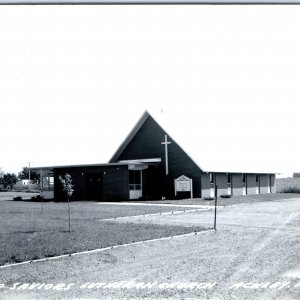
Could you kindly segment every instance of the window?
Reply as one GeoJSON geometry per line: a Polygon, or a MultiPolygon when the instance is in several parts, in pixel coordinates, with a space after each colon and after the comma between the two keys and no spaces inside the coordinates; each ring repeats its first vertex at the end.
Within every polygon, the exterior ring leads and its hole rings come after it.
{"type": "Polygon", "coordinates": [[[231,182],[231,174],[229,173],[227,173],[227,181],[229,185],[231,182]]]}
{"type": "Polygon", "coordinates": [[[129,173],[129,184],[130,190],[141,190],[141,171],[139,170],[130,170],[129,173]]]}
{"type": "Polygon", "coordinates": [[[214,183],[214,174],[212,173],[210,173],[210,183],[214,183]]]}
{"type": "Polygon", "coordinates": [[[242,175],[242,180],[244,184],[246,181],[246,174],[244,172],[242,175]]]}

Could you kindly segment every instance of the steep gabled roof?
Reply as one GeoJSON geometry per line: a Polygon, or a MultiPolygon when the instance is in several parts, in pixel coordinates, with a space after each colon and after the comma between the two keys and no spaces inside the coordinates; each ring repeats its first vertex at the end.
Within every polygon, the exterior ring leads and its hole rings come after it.
{"type": "Polygon", "coordinates": [[[201,139],[201,130],[206,130],[207,128],[197,120],[194,122],[185,118],[185,122],[181,122],[173,118],[168,122],[165,117],[155,118],[147,111],[145,111],[136,124],[130,132],[109,161],[111,163],[117,162],[121,154],[148,118],[151,117],[173,141],[175,141],[181,148],[203,172],[218,172],[241,173],[277,173],[273,170],[270,170],[263,166],[252,163],[251,158],[243,160],[243,164],[239,163],[238,166],[232,166],[232,160],[235,158],[222,156],[222,146],[216,150],[220,152],[220,157],[215,157],[216,149],[212,149],[212,154],[208,155],[201,151],[201,147],[205,147],[209,149],[209,145],[206,144],[205,140],[201,139]],[[163,128],[173,129],[172,132],[177,132],[176,140],[163,128]],[[220,164],[220,159],[223,162],[220,164]],[[164,127],[161,126],[162,123],[164,127]]]}
{"type": "Polygon", "coordinates": [[[172,140],[176,142],[186,155],[202,170],[203,170],[190,156],[175,140],[172,136],[168,134],[168,133],[150,114],[147,109],[130,132],[123,142],[119,147],[112,157],[109,162],[112,163],[117,161],[122,152],[134,137],[135,135],[139,130],[148,118],[151,117],[157,124],[172,140]]]}
{"type": "Polygon", "coordinates": [[[146,110],[140,118],[136,124],[122,143],[113,155],[109,162],[110,163],[116,162],[116,161],[120,155],[124,150],[144,123],[150,115],[147,110],[146,110]]]}

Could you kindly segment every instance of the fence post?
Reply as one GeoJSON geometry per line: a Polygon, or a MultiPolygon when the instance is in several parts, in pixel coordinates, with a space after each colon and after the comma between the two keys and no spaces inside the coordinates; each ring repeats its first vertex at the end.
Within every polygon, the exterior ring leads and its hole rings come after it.
{"type": "Polygon", "coordinates": [[[214,192],[215,200],[215,207],[214,222],[214,228],[216,232],[216,224],[217,210],[217,185],[215,185],[215,194],[214,192]]]}

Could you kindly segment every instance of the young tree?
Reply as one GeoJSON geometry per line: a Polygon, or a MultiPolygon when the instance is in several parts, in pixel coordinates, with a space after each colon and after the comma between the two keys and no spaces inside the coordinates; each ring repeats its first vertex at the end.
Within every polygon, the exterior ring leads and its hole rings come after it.
{"type": "Polygon", "coordinates": [[[71,175],[67,174],[65,174],[64,178],[60,176],[59,177],[59,181],[61,182],[63,191],[66,193],[68,201],[68,206],[69,224],[69,232],[71,231],[70,216],[70,198],[73,194],[74,190],[74,186],[72,183],[71,175]]]}

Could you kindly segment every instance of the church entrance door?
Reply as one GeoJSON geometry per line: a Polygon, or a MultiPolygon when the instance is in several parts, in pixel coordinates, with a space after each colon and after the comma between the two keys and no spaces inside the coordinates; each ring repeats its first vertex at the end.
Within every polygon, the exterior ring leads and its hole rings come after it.
{"type": "Polygon", "coordinates": [[[134,199],[138,199],[142,197],[142,170],[129,170],[129,197],[132,201],[134,199]]]}
{"type": "Polygon", "coordinates": [[[100,201],[102,200],[103,188],[103,177],[101,173],[90,173],[86,174],[86,200],[95,200],[100,201]]]}

